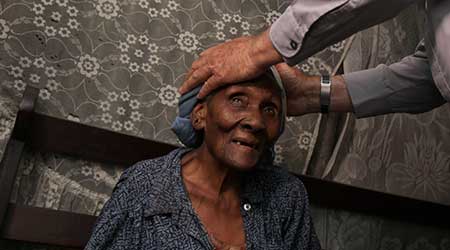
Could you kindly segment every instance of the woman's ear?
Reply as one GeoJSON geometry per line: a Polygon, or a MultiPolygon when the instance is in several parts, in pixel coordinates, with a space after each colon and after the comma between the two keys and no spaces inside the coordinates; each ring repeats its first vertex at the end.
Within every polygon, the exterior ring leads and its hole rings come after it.
{"type": "Polygon", "coordinates": [[[207,110],[207,105],[204,103],[200,103],[196,105],[191,113],[191,123],[195,130],[200,130],[204,129],[205,125],[207,110]]]}

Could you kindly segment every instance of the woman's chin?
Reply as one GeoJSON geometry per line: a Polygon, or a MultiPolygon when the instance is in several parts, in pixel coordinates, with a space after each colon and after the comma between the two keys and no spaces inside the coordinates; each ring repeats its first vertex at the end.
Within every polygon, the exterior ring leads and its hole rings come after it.
{"type": "Polygon", "coordinates": [[[253,169],[258,163],[262,155],[261,151],[256,149],[251,148],[237,145],[233,145],[225,150],[226,153],[225,157],[227,162],[235,169],[240,169],[244,171],[253,169]]]}
{"type": "Polygon", "coordinates": [[[231,159],[228,160],[228,165],[235,170],[242,171],[249,171],[255,168],[257,165],[259,161],[259,158],[249,157],[236,157],[236,156],[231,159]]]}

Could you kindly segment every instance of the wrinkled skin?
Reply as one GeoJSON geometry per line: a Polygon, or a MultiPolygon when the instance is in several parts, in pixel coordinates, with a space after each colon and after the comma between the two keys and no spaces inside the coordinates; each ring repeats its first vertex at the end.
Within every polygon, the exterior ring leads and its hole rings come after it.
{"type": "Polygon", "coordinates": [[[248,170],[255,166],[269,147],[275,142],[279,135],[281,107],[281,100],[279,94],[279,89],[262,76],[258,81],[235,85],[233,85],[221,90],[212,97],[202,108],[206,108],[206,113],[203,126],[205,136],[204,143],[209,152],[221,163],[231,168],[242,170],[248,170]]]}

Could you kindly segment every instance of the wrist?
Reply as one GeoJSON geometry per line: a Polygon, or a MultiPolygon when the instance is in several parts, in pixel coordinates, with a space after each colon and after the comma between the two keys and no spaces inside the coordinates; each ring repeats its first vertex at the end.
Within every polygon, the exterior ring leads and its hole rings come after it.
{"type": "Polygon", "coordinates": [[[255,60],[255,64],[262,68],[266,68],[272,65],[274,65],[283,61],[282,57],[275,48],[272,43],[270,39],[269,32],[270,29],[268,29],[263,32],[255,37],[255,41],[253,49],[253,54],[252,58],[255,60]]]}
{"type": "Polygon", "coordinates": [[[305,99],[307,113],[313,113],[320,112],[321,108],[320,99],[321,86],[320,85],[320,77],[316,76],[303,76],[306,78],[303,80],[304,86],[304,101],[305,99]]]}
{"type": "Polygon", "coordinates": [[[330,107],[332,112],[353,112],[353,107],[349,93],[344,79],[341,75],[337,75],[332,78],[333,83],[333,87],[331,93],[331,105],[330,107]]]}
{"type": "Polygon", "coordinates": [[[328,113],[330,109],[331,99],[330,94],[331,96],[331,79],[329,75],[327,73],[326,75],[322,75],[320,81],[321,88],[320,91],[320,97],[321,113],[328,113]]]}
{"type": "MultiPolygon", "coordinates": [[[[321,76],[314,76],[298,75],[297,77],[298,81],[295,88],[287,89],[288,101],[288,113],[293,116],[306,114],[309,113],[317,113],[321,111],[321,104],[320,100],[321,88],[321,76]]],[[[350,96],[346,87],[344,79],[341,75],[331,77],[333,87],[331,88],[329,112],[353,112],[353,107],[350,96]]]]}

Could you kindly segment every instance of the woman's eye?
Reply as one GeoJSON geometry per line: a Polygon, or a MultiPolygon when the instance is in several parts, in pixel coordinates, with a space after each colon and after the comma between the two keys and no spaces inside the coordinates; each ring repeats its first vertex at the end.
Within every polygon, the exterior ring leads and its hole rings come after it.
{"type": "Polygon", "coordinates": [[[270,115],[276,115],[277,113],[277,111],[275,107],[271,106],[266,106],[268,107],[264,107],[264,113],[266,113],[270,115]]]}
{"type": "Polygon", "coordinates": [[[241,105],[243,104],[243,100],[239,97],[232,97],[231,99],[231,103],[234,105],[241,105]]]}

